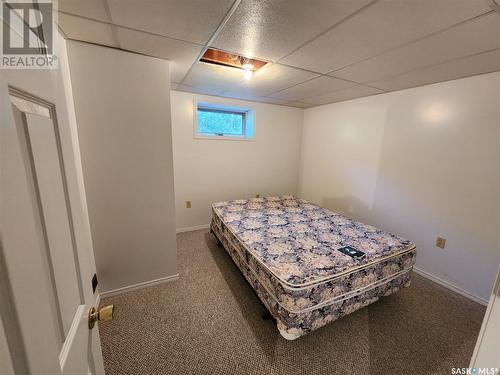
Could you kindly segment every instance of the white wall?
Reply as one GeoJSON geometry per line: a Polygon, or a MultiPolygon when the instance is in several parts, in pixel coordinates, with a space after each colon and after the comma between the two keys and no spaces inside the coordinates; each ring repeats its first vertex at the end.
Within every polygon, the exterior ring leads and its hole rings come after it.
{"type": "Polygon", "coordinates": [[[68,53],[82,161],[95,256],[101,292],[108,292],[116,289],[171,276],[176,275],[176,251],[170,111],[170,95],[168,61],[84,43],[68,41],[68,53]]]}
{"type": "Polygon", "coordinates": [[[317,107],[305,110],[299,185],[299,196],[405,237],[416,242],[418,250],[416,267],[484,301],[488,300],[500,258],[500,72],[317,107]],[[446,237],[447,241],[445,250],[435,247],[436,236],[446,237]]]}
{"type": "Polygon", "coordinates": [[[176,205],[176,221],[178,229],[198,227],[209,224],[211,215],[210,211],[212,202],[249,197],[253,197],[258,193],[262,195],[295,194],[297,188],[301,130],[303,118],[303,109],[207,96],[175,91],[171,91],[176,205]],[[205,102],[218,102],[231,105],[254,108],[255,114],[254,123],[255,133],[255,141],[217,140],[193,139],[193,105],[195,99],[205,102]],[[186,208],[186,200],[192,201],[192,208],[186,208]]]}

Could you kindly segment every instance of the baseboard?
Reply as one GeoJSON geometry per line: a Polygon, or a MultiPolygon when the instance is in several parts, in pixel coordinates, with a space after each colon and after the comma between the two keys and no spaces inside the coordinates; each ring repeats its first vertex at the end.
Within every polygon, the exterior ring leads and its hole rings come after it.
{"type": "Polygon", "coordinates": [[[191,227],[181,228],[176,229],[176,233],[181,233],[186,232],[203,229],[207,229],[211,226],[208,224],[203,224],[205,225],[200,225],[191,227]]]}
{"type": "Polygon", "coordinates": [[[474,295],[467,291],[451,283],[429,273],[413,266],[413,271],[418,274],[440,285],[457,293],[478,303],[482,305],[487,306],[489,301],[481,297],[474,295]]]}
{"type": "Polygon", "coordinates": [[[105,298],[137,290],[148,287],[153,286],[167,282],[173,281],[178,279],[179,275],[175,273],[175,275],[165,277],[153,280],[140,283],[103,292],[100,293],[99,298],[105,298]]]}

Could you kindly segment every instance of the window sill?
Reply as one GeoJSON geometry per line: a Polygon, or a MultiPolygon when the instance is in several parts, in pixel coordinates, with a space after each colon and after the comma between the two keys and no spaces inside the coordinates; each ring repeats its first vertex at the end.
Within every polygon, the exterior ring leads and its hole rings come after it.
{"type": "Polygon", "coordinates": [[[214,136],[206,135],[196,134],[195,133],[194,138],[200,140],[205,140],[234,141],[255,141],[255,138],[246,137],[238,136],[214,136]]]}

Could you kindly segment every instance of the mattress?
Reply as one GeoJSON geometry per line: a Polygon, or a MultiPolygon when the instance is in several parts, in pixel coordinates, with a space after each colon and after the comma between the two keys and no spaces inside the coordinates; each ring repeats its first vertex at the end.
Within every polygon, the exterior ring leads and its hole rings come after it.
{"type": "Polygon", "coordinates": [[[293,339],[377,300],[381,296],[390,294],[410,284],[410,270],[415,263],[416,251],[414,243],[398,236],[377,229],[293,196],[280,196],[213,203],[211,229],[270,312],[276,318],[279,330],[285,338],[293,339]],[[361,258],[355,258],[338,250],[348,246],[365,254],[361,258]]]}

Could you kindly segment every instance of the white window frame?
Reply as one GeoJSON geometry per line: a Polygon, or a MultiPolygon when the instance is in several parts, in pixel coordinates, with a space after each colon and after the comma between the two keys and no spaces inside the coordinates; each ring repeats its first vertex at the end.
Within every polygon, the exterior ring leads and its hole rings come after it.
{"type": "Polygon", "coordinates": [[[249,141],[253,141],[255,137],[254,126],[254,109],[249,107],[243,107],[224,104],[217,102],[199,102],[194,99],[193,114],[193,120],[194,137],[195,139],[216,140],[230,140],[249,141]],[[230,113],[237,113],[243,115],[243,135],[218,134],[202,133],[198,131],[198,108],[214,111],[230,113]]]}

